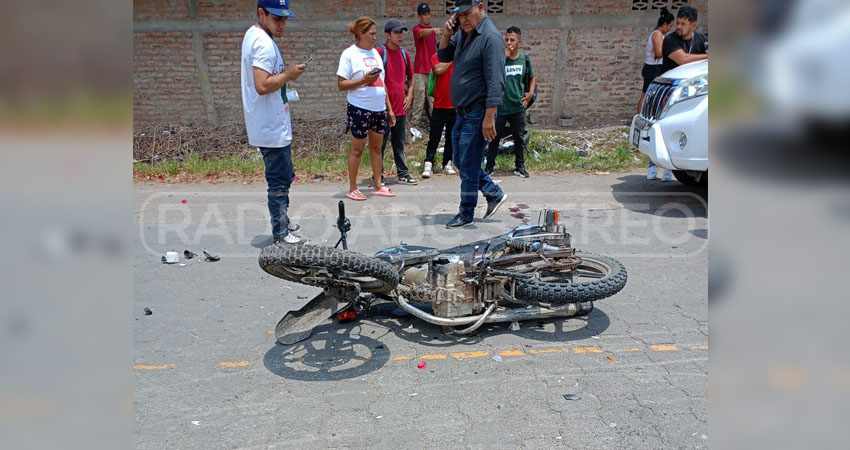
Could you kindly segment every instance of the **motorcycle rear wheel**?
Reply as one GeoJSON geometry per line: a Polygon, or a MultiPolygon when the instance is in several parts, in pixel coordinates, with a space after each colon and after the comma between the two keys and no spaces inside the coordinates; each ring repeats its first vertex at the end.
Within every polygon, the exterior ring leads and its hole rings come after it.
{"type": "Polygon", "coordinates": [[[323,246],[303,245],[271,245],[262,250],[259,259],[259,265],[265,272],[280,278],[308,285],[320,285],[319,283],[311,282],[309,278],[329,277],[359,284],[362,292],[373,292],[380,293],[389,292],[397,286],[399,281],[399,273],[392,265],[379,259],[358,253],[323,246]]]}
{"type": "Polygon", "coordinates": [[[626,269],[620,262],[608,257],[580,253],[576,253],[582,260],[575,269],[541,274],[540,279],[528,281],[524,280],[517,280],[515,298],[525,301],[546,304],[557,305],[600,300],[614,295],[624,287],[628,277],[626,269]]]}

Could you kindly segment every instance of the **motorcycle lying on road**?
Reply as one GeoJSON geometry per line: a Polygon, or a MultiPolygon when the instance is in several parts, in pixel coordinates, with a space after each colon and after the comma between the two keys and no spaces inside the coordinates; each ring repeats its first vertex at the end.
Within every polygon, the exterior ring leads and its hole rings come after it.
{"type": "Polygon", "coordinates": [[[322,292],[298,310],[287,313],[275,327],[277,341],[287,345],[306,339],[313,329],[335,315],[341,320],[353,318],[377,299],[391,301],[404,311],[422,320],[443,327],[447,333],[470,334],[486,323],[512,322],[584,315],[593,310],[593,302],[614,295],[626,285],[627,271],[621,263],[611,258],[579,252],[571,246],[571,236],[558,222],[558,211],[544,209],[540,212],[537,224],[518,226],[508,233],[485,240],[447,249],[402,245],[386,249],[373,256],[348,251],[346,237],[351,225],[344,212],[344,204],[340,200],[337,224],[341,236],[335,247],[308,245],[269,245],[260,252],[259,265],[267,273],[287,280],[323,288],[322,292]]]}

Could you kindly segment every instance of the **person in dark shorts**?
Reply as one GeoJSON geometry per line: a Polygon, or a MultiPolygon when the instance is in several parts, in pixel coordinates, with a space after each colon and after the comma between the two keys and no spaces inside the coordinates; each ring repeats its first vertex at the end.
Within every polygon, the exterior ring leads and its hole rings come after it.
{"type": "Polygon", "coordinates": [[[395,116],[387,96],[384,81],[384,70],[382,60],[375,48],[377,38],[376,23],[371,17],[359,17],[355,23],[349,24],[349,30],[355,37],[356,43],[345,50],[341,55],[338,70],[338,90],[348,92],[347,125],[351,135],[351,150],[348,161],[349,182],[350,186],[346,197],[359,202],[368,198],[357,188],[357,176],[362,155],[368,138],[370,154],[370,162],[373,172],[373,180],[375,188],[372,192],[373,196],[395,197],[395,193],[381,184],[382,176],[381,148],[384,136],[395,123],[395,116]]]}
{"type": "MultiPolygon", "coordinates": [[[[642,93],[638,105],[638,114],[640,114],[646,91],[654,79],[662,74],[663,60],[662,47],[665,36],[673,29],[675,18],[665,6],[661,10],[656,27],[648,37],[645,49],[645,62],[642,70],[643,84],[642,93]]],[[[647,179],[657,179],[657,166],[650,158],[647,179]]],[[[665,170],[661,181],[670,181],[672,178],[672,172],[665,170]]]]}

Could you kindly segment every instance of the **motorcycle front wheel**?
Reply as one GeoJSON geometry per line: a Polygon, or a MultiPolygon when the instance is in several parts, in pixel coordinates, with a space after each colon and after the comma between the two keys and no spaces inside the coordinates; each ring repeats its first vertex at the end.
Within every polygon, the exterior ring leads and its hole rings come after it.
{"type": "Polygon", "coordinates": [[[515,297],[523,301],[555,305],[599,300],[612,296],[618,292],[625,286],[628,276],[625,267],[619,262],[611,258],[602,256],[582,253],[576,253],[581,261],[574,267],[552,271],[543,271],[539,273],[539,278],[531,280],[516,280],[516,286],[515,297]]]}
{"type": "Polygon", "coordinates": [[[262,250],[259,259],[259,265],[265,272],[280,278],[308,285],[321,285],[315,282],[311,282],[310,278],[332,278],[359,284],[362,292],[384,293],[390,291],[396,287],[399,281],[399,272],[388,263],[379,259],[350,251],[321,246],[305,245],[271,245],[262,250]]]}

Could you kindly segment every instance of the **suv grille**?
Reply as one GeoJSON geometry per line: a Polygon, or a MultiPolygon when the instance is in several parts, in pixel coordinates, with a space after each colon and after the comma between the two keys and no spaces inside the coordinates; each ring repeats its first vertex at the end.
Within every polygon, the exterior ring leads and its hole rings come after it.
{"type": "Polygon", "coordinates": [[[656,79],[648,87],[641,109],[640,115],[645,118],[652,121],[659,120],[662,112],[677,84],[675,81],[666,79],[656,79]]]}

